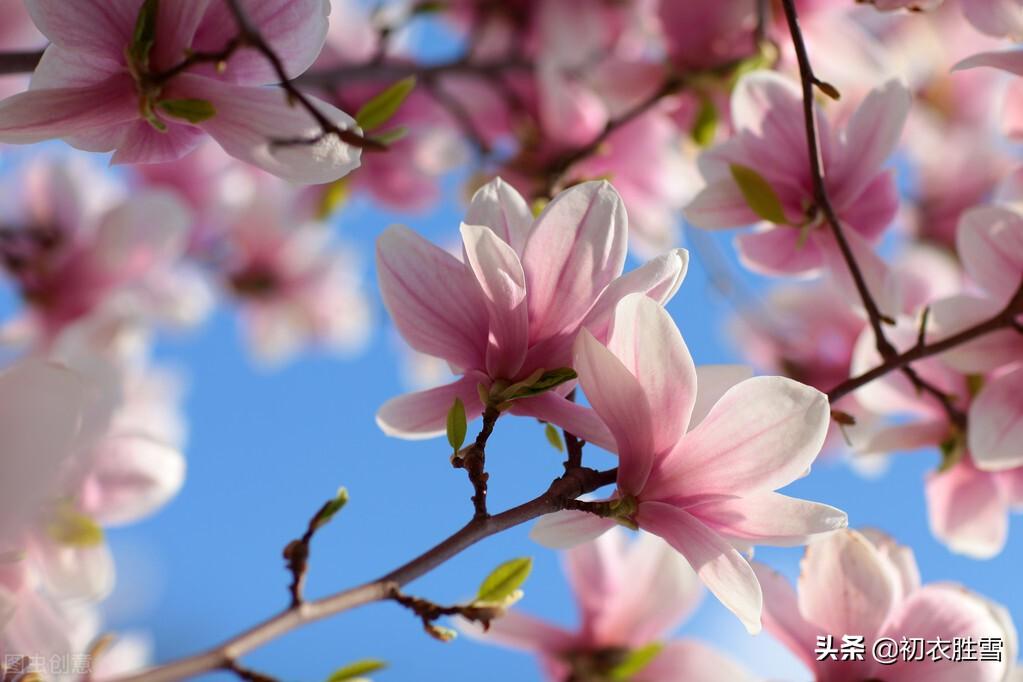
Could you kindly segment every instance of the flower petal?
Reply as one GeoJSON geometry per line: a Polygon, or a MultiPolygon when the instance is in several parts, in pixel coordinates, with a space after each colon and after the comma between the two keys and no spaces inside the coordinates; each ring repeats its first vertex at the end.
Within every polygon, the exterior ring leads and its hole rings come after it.
{"type": "Polygon", "coordinates": [[[766,492],[734,499],[713,500],[690,508],[692,514],[724,536],[766,545],[783,546],[803,545],[821,536],[846,527],[848,520],[846,513],[828,505],[790,497],[773,492],[766,492]]]}
{"type": "Polygon", "coordinates": [[[729,389],[753,376],[753,368],[746,365],[702,365],[696,367],[697,387],[696,403],[694,404],[689,426],[690,430],[696,427],[705,418],[712,408],[729,389]]]}
{"type": "Polygon", "coordinates": [[[399,396],[388,401],[378,410],[376,417],[377,424],[387,435],[412,440],[428,439],[446,433],[447,415],[453,404],[456,397],[462,399],[468,421],[482,414],[483,408],[478,396],[477,385],[479,379],[477,375],[471,374],[448,385],[399,396]]]}
{"type": "Polygon", "coordinates": [[[530,538],[543,546],[554,549],[567,549],[592,540],[616,526],[616,521],[585,512],[570,510],[565,510],[542,516],[528,533],[530,538]]]}
{"type": "Polygon", "coordinates": [[[928,475],[925,488],[931,532],[954,552],[976,559],[992,558],[1000,553],[1005,545],[1008,533],[1008,506],[1000,493],[995,474],[979,471],[966,459],[950,469],[928,475]]]}
{"type": "Polygon", "coordinates": [[[185,462],[181,452],[167,444],[142,436],[127,435],[110,439],[101,446],[101,451],[91,469],[86,486],[87,494],[82,501],[86,512],[102,525],[124,524],[144,518],[169,501],[181,489],[185,474],[185,462]]]}
{"type": "Polygon", "coordinates": [[[969,409],[968,445],[974,462],[979,469],[986,471],[999,471],[1023,466],[1023,368],[1019,368],[986,384],[972,402],[969,409]]]}
{"type": "Polygon", "coordinates": [[[533,215],[524,198],[509,184],[498,177],[477,190],[472,198],[463,222],[472,225],[483,225],[488,227],[515,250],[516,254],[522,255],[533,224],[533,215]]]}
{"type": "Polygon", "coordinates": [[[646,482],[655,458],[652,413],[647,397],[638,381],[612,352],[601,344],[586,330],[581,330],[575,345],[574,366],[587,399],[615,437],[619,458],[618,483],[621,490],[629,494],[639,494],[646,482]]]}
{"type": "Polygon", "coordinates": [[[586,442],[614,453],[617,449],[614,437],[608,428],[594,410],[567,399],[554,391],[548,391],[537,396],[514,401],[509,411],[516,415],[533,417],[560,427],[586,442]]]}
{"type": "Polygon", "coordinates": [[[681,680],[688,682],[719,682],[723,680],[730,682],[752,682],[756,679],[749,672],[736,662],[714,649],[699,642],[690,640],[668,641],[654,659],[637,673],[630,678],[631,682],[677,682],[681,680]]]}
{"type": "Polygon", "coordinates": [[[106,0],[86,0],[82,2],[68,3],[62,0],[25,0],[25,4],[37,28],[54,44],[80,53],[100,55],[114,59],[120,58],[125,46],[129,43],[138,12],[138,3],[126,2],[110,2],[106,0]]]}
{"type": "Polygon", "coordinates": [[[0,142],[12,144],[27,144],[99,130],[125,124],[138,118],[138,102],[129,78],[125,75],[118,75],[94,85],[75,88],[36,89],[21,93],[0,101],[0,142]]]}
{"type": "Polygon", "coordinates": [[[963,214],[958,225],[957,238],[957,249],[964,266],[972,279],[982,286],[999,302],[1007,302],[1023,281],[1023,216],[1011,209],[999,206],[983,206],[970,209],[963,214]]]}
{"type": "Polygon", "coordinates": [[[410,346],[423,353],[444,359],[461,368],[483,368],[486,354],[486,343],[489,325],[484,301],[477,282],[470,271],[452,255],[437,247],[406,227],[395,226],[383,231],[377,242],[377,271],[383,300],[396,326],[410,346]]]}
{"type": "Polygon", "coordinates": [[[666,452],[676,445],[687,429],[697,394],[697,377],[694,363],[677,326],[664,308],[646,295],[637,293],[626,296],[617,304],[607,349],[614,354],[637,380],[651,409],[653,450],[657,453],[666,452]]]}
{"type": "Polygon", "coordinates": [[[662,537],[685,557],[707,587],[725,606],[736,615],[751,634],[756,634],[761,628],[762,595],[758,581],[749,564],[727,541],[692,515],[674,506],[658,502],[642,502],[636,515],[636,522],[643,528],[662,537]]]}
{"type": "Polygon", "coordinates": [[[569,651],[576,643],[575,635],[548,622],[513,609],[490,622],[489,629],[485,631],[477,623],[460,618],[456,621],[460,631],[473,638],[525,651],[555,655],[569,651]]]}
{"type": "Polygon", "coordinates": [[[462,223],[461,230],[468,265],[474,273],[486,304],[489,316],[489,333],[486,360],[487,370],[491,377],[512,379],[518,374],[526,355],[529,336],[529,323],[526,296],[525,276],[517,254],[512,247],[488,227],[462,223]]]}
{"type": "Polygon", "coordinates": [[[763,595],[763,610],[762,621],[765,630],[782,644],[812,671],[817,667],[816,657],[813,653],[817,635],[821,634],[820,628],[806,620],[800,611],[796,592],[784,576],[766,565],[755,561],[752,566],[760,584],[763,595]]]}
{"type": "Polygon", "coordinates": [[[523,260],[529,294],[530,338],[534,341],[574,328],[591,308],[604,288],[622,272],[627,248],[627,219],[623,202],[618,194],[608,182],[584,182],[559,194],[545,209],[535,223],[526,245],[523,260]]]}

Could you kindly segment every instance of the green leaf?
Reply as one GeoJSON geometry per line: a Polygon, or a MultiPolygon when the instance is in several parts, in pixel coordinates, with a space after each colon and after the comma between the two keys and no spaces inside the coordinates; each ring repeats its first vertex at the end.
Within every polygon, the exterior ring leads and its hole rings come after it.
{"type": "Polygon", "coordinates": [[[655,642],[629,652],[625,659],[610,671],[610,679],[619,682],[626,682],[645,668],[656,658],[663,648],[663,644],[655,642]]]}
{"type": "Polygon", "coordinates": [[[415,87],[416,81],[415,76],[410,76],[395,83],[374,97],[363,105],[356,114],[356,123],[365,131],[369,131],[379,127],[391,119],[401,105],[415,87]]]}
{"type": "Polygon", "coordinates": [[[576,372],[570,368],[560,368],[543,372],[537,379],[529,383],[523,382],[510,387],[509,391],[501,397],[506,401],[535,396],[577,378],[576,372]]]}
{"type": "Polygon", "coordinates": [[[314,529],[320,528],[330,522],[335,515],[346,505],[349,499],[349,495],[346,487],[340,487],[335,497],[330,500],[323,505],[314,518],[313,525],[314,529]]]}
{"type": "Polygon", "coordinates": [[[941,459],[937,471],[940,473],[947,471],[956,465],[962,458],[964,454],[964,450],[961,437],[957,434],[953,434],[939,444],[941,459]]]}
{"type": "Polygon", "coordinates": [[[344,203],[350,194],[349,178],[345,177],[328,184],[324,188],[317,210],[317,216],[319,220],[324,220],[330,217],[338,207],[344,203]]]}
{"type": "Polygon", "coordinates": [[[708,147],[714,140],[719,118],[719,113],[714,103],[709,97],[705,97],[702,101],[701,106],[696,116],[691,133],[692,139],[701,147],[708,147]]]}
{"type": "Polygon", "coordinates": [[[532,569],[532,559],[528,557],[523,557],[510,560],[501,564],[490,573],[480,586],[476,601],[481,602],[501,602],[513,594],[527,579],[532,569]]]}
{"type": "Polygon", "coordinates": [[[460,450],[465,440],[467,429],[466,415],[464,405],[460,398],[456,398],[447,415],[447,437],[449,442],[455,453],[460,450]]]}
{"type": "Polygon", "coordinates": [[[390,145],[404,138],[409,132],[408,128],[404,126],[399,126],[390,130],[371,136],[372,140],[386,146],[390,145]]]}
{"type": "Polygon", "coordinates": [[[207,100],[191,98],[182,99],[171,99],[159,101],[157,106],[168,115],[175,118],[182,119],[194,124],[200,123],[216,116],[216,110],[213,104],[207,100]]]}
{"type": "Polygon", "coordinates": [[[374,659],[364,659],[345,666],[335,671],[327,678],[327,682],[343,682],[353,680],[361,677],[367,674],[381,670],[387,667],[386,662],[374,659]]]}
{"type": "Polygon", "coordinates": [[[731,164],[730,168],[732,176],[738,186],[751,210],[763,219],[778,224],[785,224],[787,220],[780,200],[771,185],[756,171],[751,168],[737,164],[731,164]]]}
{"type": "Polygon", "coordinates": [[[132,41],[128,48],[129,56],[135,68],[143,70],[148,70],[150,53],[155,43],[156,29],[156,24],[159,8],[159,0],[145,0],[139,9],[132,37],[132,41]]]}
{"type": "Polygon", "coordinates": [[[450,628],[430,623],[425,626],[426,632],[436,639],[442,642],[449,642],[453,640],[457,637],[457,632],[450,628]]]}
{"type": "Polygon", "coordinates": [[[564,452],[564,445],[557,429],[552,424],[548,423],[545,426],[545,434],[548,441],[558,452],[564,452]]]}
{"type": "Polygon", "coordinates": [[[90,517],[77,511],[69,504],[60,504],[50,520],[47,529],[50,537],[60,544],[75,547],[91,547],[101,544],[104,539],[103,529],[90,517]]]}

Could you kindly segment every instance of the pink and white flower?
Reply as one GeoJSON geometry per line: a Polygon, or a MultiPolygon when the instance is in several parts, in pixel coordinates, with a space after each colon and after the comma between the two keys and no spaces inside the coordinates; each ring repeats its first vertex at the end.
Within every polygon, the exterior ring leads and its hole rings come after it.
{"type": "MultiPolygon", "coordinates": [[[[97,152],[114,151],[113,163],[142,163],[175,160],[196,147],[206,135],[213,137],[229,154],[294,182],[316,183],[334,180],[358,167],[360,152],[329,134],[310,144],[280,144],[274,140],[304,139],[321,133],[321,127],[303,108],[292,105],[283,89],[262,86],[278,81],[271,63],[255,49],[236,49],[221,69],[209,62],[182,69],[188,53],[219,53],[237,36],[236,22],[226,2],[191,0],[158,3],[151,0],[117,0],[68,4],[60,0],[28,0],[26,4],[36,25],[51,42],[33,75],[30,90],[0,102],[0,142],[21,144],[59,138],[80,149],[97,152]]],[[[328,27],[329,0],[247,0],[241,3],[251,22],[276,52],[288,77],[300,76],[320,53],[328,27]]],[[[320,113],[341,129],[353,128],[354,119],[320,100],[313,101],[320,113]]]]}
{"type": "MultiPolygon", "coordinates": [[[[731,109],[735,136],[702,154],[699,163],[706,185],[685,210],[687,219],[698,227],[709,229],[731,228],[761,222],[761,217],[751,208],[731,169],[736,165],[753,170],[766,181],[780,201],[785,222],[765,224],[753,232],[736,237],[742,261],[752,269],[769,274],[795,274],[812,272],[826,264],[827,253],[838,249],[815,203],[802,110],[802,96],[796,83],[777,73],[760,71],[743,77],[732,92],[731,109]]],[[[898,200],[893,174],[881,168],[897,144],[910,104],[909,92],[899,81],[890,81],[867,96],[840,132],[831,128],[822,112],[816,110],[823,164],[830,199],[850,238],[869,243],[877,241],[896,213],[898,200]]]]}
{"type": "Polygon", "coordinates": [[[789,497],[773,492],[805,474],[823,446],[830,418],[826,395],[785,377],[749,377],[742,367],[710,367],[699,373],[674,322],[663,308],[644,296],[632,294],[618,303],[606,346],[584,329],[576,342],[574,364],[587,399],[614,436],[619,462],[616,493],[607,503],[607,517],[575,510],[546,517],[534,528],[534,537],[548,546],[569,545],[600,534],[621,521],[661,536],[687,559],[709,589],[753,633],[760,630],[761,590],[747,561],[736,548],[758,544],[797,545],[846,525],[846,514],[832,507],[789,497]]]}
{"type": "MultiPolygon", "coordinates": [[[[456,397],[461,399],[470,420],[483,412],[481,390],[496,398],[506,388],[543,372],[572,366],[572,342],[583,327],[604,339],[615,303],[629,293],[640,292],[662,303],[674,296],[689,262],[685,251],[674,250],[623,276],[628,227],[622,200],[608,182],[586,182],[559,194],[535,220],[525,200],[499,178],[476,193],[461,228],[465,257],[463,262],[404,227],[390,227],[377,241],[377,267],[382,297],[400,333],[414,350],[446,360],[461,378],[448,385],[391,399],[377,413],[377,422],[387,434],[409,438],[426,438],[444,433],[447,414],[456,397]]],[[[609,432],[591,412],[563,398],[557,390],[513,401],[510,411],[551,421],[600,446],[613,446],[609,432]]]]}
{"type": "Polygon", "coordinates": [[[764,628],[805,664],[816,682],[851,682],[855,680],[882,679],[893,682],[914,682],[922,679],[953,682],[999,682],[1006,679],[1014,664],[1017,632],[1006,609],[958,585],[947,583],[921,584],[920,574],[911,549],[876,531],[842,530],[806,547],[796,591],[782,575],[759,563],[753,564],[764,591],[764,628]],[[909,638],[940,639],[951,641],[952,637],[979,639],[996,638],[1005,643],[1006,649],[998,661],[955,661],[940,657],[936,662],[922,652],[922,660],[898,657],[890,664],[881,664],[871,655],[875,641],[888,637],[897,644],[909,638]],[[864,659],[841,661],[838,652],[846,635],[863,636],[864,659]],[[829,656],[828,637],[837,655],[829,656]]]}
{"type": "Polygon", "coordinates": [[[577,603],[581,622],[574,632],[513,609],[493,621],[485,635],[472,626],[466,626],[470,633],[484,640],[537,654],[547,679],[558,682],[568,679],[603,679],[637,649],[663,643],[663,647],[651,661],[629,679],[635,682],[670,682],[683,679],[689,682],[712,682],[723,679],[740,682],[753,678],[737,664],[711,647],[690,639],[669,639],[673,631],[693,612],[703,592],[695,573],[678,553],[656,536],[643,533],[630,543],[622,530],[613,529],[597,539],[564,552],[564,568],[577,603]]]}

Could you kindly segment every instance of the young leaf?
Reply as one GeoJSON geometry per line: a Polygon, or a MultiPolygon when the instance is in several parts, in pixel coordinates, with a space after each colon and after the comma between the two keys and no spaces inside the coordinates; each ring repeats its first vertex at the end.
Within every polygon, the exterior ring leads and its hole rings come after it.
{"type": "Polygon", "coordinates": [[[566,382],[577,378],[576,372],[570,368],[560,368],[543,372],[539,377],[529,383],[525,382],[516,385],[502,397],[506,401],[535,396],[558,386],[566,382]]]}
{"type": "Polygon", "coordinates": [[[465,440],[467,429],[466,415],[464,405],[460,398],[456,398],[447,415],[447,434],[448,442],[456,453],[460,450],[465,440]]]}
{"type": "Polygon", "coordinates": [[[406,126],[399,126],[387,131],[373,135],[371,139],[386,146],[394,143],[405,137],[409,131],[406,126]]]}
{"type": "Polygon", "coordinates": [[[337,670],[327,678],[327,682],[341,682],[352,681],[367,674],[381,670],[388,666],[384,661],[373,659],[364,659],[350,664],[337,670]]]}
{"type": "Polygon", "coordinates": [[[719,116],[717,108],[712,100],[708,96],[702,100],[701,106],[698,112],[691,131],[692,139],[701,147],[707,147],[713,142],[717,128],[719,116]]]}
{"type": "Polygon", "coordinates": [[[133,68],[144,71],[148,69],[150,53],[155,42],[156,28],[156,22],[159,9],[159,0],[145,0],[139,9],[132,37],[132,41],[128,48],[129,59],[132,63],[133,68]]]}
{"type": "Polygon", "coordinates": [[[457,632],[453,629],[431,623],[424,626],[429,635],[442,642],[449,642],[457,637],[457,632]]]}
{"type": "Polygon", "coordinates": [[[619,682],[626,682],[640,672],[654,660],[664,647],[661,643],[655,642],[629,652],[625,659],[610,671],[610,679],[619,682]]]}
{"type": "Polygon", "coordinates": [[[391,119],[416,85],[416,80],[414,76],[410,76],[395,83],[374,97],[363,105],[356,114],[356,124],[365,131],[370,131],[379,127],[391,119]]]}
{"type": "Polygon", "coordinates": [[[340,207],[348,197],[350,193],[349,183],[347,177],[335,181],[325,186],[321,196],[317,212],[318,219],[324,220],[330,217],[336,209],[340,207]]]}
{"type": "Polygon", "coordinates": [[[213,104],[207,100],[191,98],[175,99],[162,100],[158,102],[158,107],[168,115],[195,124],[208,120],[216,115],[216,110],[213,104]]]}
{"type": "Polygon", "coordinates": [[[548,423],[545,426],[545,435],[549,443],[559,452],[564,452],[564,445],[557,429],[552,424],[548,423]]]}
{"type": "Polygon", "coordinates": [[[785,224],[787,221],[781,201],[769,183],[754,169],[738,164],[731,164],[730,168],[732,176],[738,186],[751,210],[763,219],[778,224],[785,224]]]}
{"type": "Polygon", "coordinates": [[[480,586],[476,601],[481,602],[500,602],[514,593],[527,579],[532,569],[532,559],[527,557],[513,559],[501,564],[490,573],[480,586]]]}
{"type": "Polygon", "coordinates": [[[50,520],[47,529],[51,538],[60,544],[75,547],[90,547],[102,544],[104,537],[103,529],[90,517],[77,511],[69,504],[61,504],[50,520]]]}
{"type": "Polygon", "coordinates": [[[324,504],[315,516],[313,523],[315,530],[329,523],[332,519],[348,502],[349,496],[346,488],[340,487],[335,497],[324,504]]]}

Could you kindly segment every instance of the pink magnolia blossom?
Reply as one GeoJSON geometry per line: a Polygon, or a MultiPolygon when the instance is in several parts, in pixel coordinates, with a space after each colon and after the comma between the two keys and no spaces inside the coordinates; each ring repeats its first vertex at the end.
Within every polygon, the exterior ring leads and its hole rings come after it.
{"type": "Polygon", "coordinates": [[[18,195],[8,203],[0,222],[3,228],[0,249],[2,265],[28,305],[27,333],[46,344],[64,328],[125,297],[147,298],[147,287],[173,278],[172,273],[183,251],[188,227],[187,211],[172,195],[160,192],[145,192],[119,203],[116,191],[90,179],[94,169],[71,163],[38,163],[27,168],[21,183],[8,186],[18,195]]]}
{"type": "Polygon", "coordinates": [[[1023,41],[1023,3],[1019,0],[960,0],[963,14],[976,29],[988,35],[996,37],[1006,37],[1018,42],[1023,41]]]}
{"type": "Polygon", "coordinates": [[[981,67],[990,67],[1011,73],[1017,77],[1010,80],[1006,86],[1002,101],[1002,124],[1005,134],[1014,140],[1023,137],[1023,82],[1018,78],[1023,75],[1023,50],[1018,49],[1009,51],[991,51],[978,53],[959,62],[953,67],[957,70],[981,67]]]}
{"type": "Polygon", "coordinates": [[[309,220],[294,224],[298,209],[279,189],[263,183],[252,200],[234,214],[219,246],[226,255],[220,266],[228,289],[241,305],[242,318],[255,358],[270,364],[282,363],[309,345],[318,345],[335,352],[350,353],[360,349],[367,339],[370,319],[369,305],[361,284],[360,269],[355,255],[346,247],[332,243],[329,226],[309,220]]]}
{"type": "Polygon", "coordinates": [[[685,2],[660,2],[658,9],[668,55],[674,65],[684,70],[706,68],[720,65],[752,53],[754,48],[753,29],[756,19],[756,4],[754,0],[693,0],[685,2]]]}
{"type": "Polygon", "coordinates": [[[780,495],[774,491],[805,474],[822,447],[830,419],[826,395],[785,377],[746,378],[747,372],[720,366],[698,373],[680,334],[667,312],[643,295],[629,295],[618,304],[606,347],[584,329],[576,343],[574,364],[587,399],[614,435],[619,461],[616,495],[611,499],[609,518],[572,510],[545,518],[534,530],[534,537],[546,544],[565,545],[602,533],[619,521],[661,536],[687,559],[710,590],[753,633],[760,630],[761,590],[749,564],[736,548],[758,544],[797,545],[846,525],[846,515],[833,507],[780,495]]]}
{"type": "MultiPolygon", "coordinates": [[[[30,90],[0,102],[0,142],[23,144],[58,138],[87,151],[114,151],[113,163],[144,163],[179,159],[209,134],[230,154],[289,180],[310,183],[332,181],[358,167],[360,152],[329,135],[314,144],[277,144],[273,140],[307,138],[321,130],[306,110],[290,105],[282,89],[262,87],[277,80],[269,61],[255,50],[237,49],[222,70],[209,63],[177,71],[188,52],[214,53],[223,50],[236,34],[236,23],[225,1],[195,0],[157,3],[141,0],[93,1],[69,4],[60,0],[27,0],[32,19],[51,42],[33,76],[30,90]],[[151,13],[152,41],[136,30],[151,13]]],[[[286,73],[292,77],[300,75],[318,55],[327,32],[328,0],[246,0],[241,6],[281,59],[286,73]]],[[[340,110],[317,100],[315,106],[340,128],[350,128],[355,122],[340,110]]]]}
{"type": "Polygon", "coordinates": [[[1005,679],[1014,665],[1016,633],[1010,616],[1003,607],[950,582],[923,585],[912,551],[879,532],[842,530],[809,546],[804,556],[796,591],[782,575],[761,564],[753,564],[764,592],[764,627],[806,665],[816,682],[848,682],[877,679],[893,682],[914,682],[924,679],[937,682],[998,682],[1005,679]],[[1006,650],[998,661],[933,661],[924,651],[922,660],[906,660],[899,656],[889,665],[879,664],[871,654],[875,641],[889,637],[898,645],[905,638],[922,638],[926,641],[938,638],[949,641],[954,637],[997,638],[1006,643],[1006,650]],[[845,635],[864,637],[865,650],[862,660],[844,661],[828,656],[827,637],[831,638],[833,648],[840,649],[845,635]]]}
{"type": "MultiPolygon", "coordinates": [[[[377,267],[382,297],[400,333],[414,350],[446,360],[460,378],[448,385],[391,399],[377,413],[377,422],[387,434],[410,438],[426,438],[444,433],[447,414],[456,397],[461,399],[470,420],[483,412],[479,388],[495,397],[510,386],[544,371],[572,366],[572,342],[583,327],[604,339],[614,305],[627,294],[639,291],[662,303],[672,298],[684,276],[688,260],[686,252],[677,249],[654,259],[639,269],[623,275],[628,226],[621,198],[607,182],[586,182],[559,194],[535,220],[524,199],[499,178],[476,192],[461,228],[466,261],[462,261],[403,227],[390,227],[377,241],[377,267]]],[[[563,398],[557,390],[513,401],[510,411],[551,421],[602,447],[614,444],[606,428],[589,411],[563,398]]]]}
{"type": "Polygon", "coordinates": [[[614,529],[593,541],[576,547],[564,553],[564,566],[579,609],[581,622],[574,632],[511,609],[493,622],[485,635],[474,629],[469,632],[484,640],[534,653],[539,657],[547,678],[553,682],[569,679],[602,679],[624,660],[630,651],[663,642],[663,647],[654,659],[629,679],[635,682],[670,682],[683,679],[687,682],[743,681],[752,679],[748,673],[727,657],[700,642],[684,639],[669,639],[672,633],[694,610],[701,595],[698,579],[684,559],[668,545],[655,536],[643,533],[629,543],[623,531],[614,529]]]}
{"type": "MultiPolygon", "coordinates": [[[[762,220],[750,207],[730,168],[741,165],[756,172],[768,183],[780,201],[785,217],[784,224],[768,224],[736,238],[741,258],[752,269],[769,274],[808,273],[820,268],[837,247],[819,211],[815,210],[803,120],[801,94],[796,83],[777,73],[760,71],[743,77],[733,91],[731,107],[735,136],[701,155],[700,169],[707,184],[686,209],[687,219],[698,227],[713,229],[736,227],[755,223],[762,220]]],[[[843,131],[832,130],[822,112],[817,112],[825,176],[830,197],[840,220],[846,225],[851,239],[874,243],[896,214],[898,199],[893,175],[881,167],[896,145],[911,101],[908,92],[898,81],[891,81],[871,93],[851,116],[843,131]]]]}

